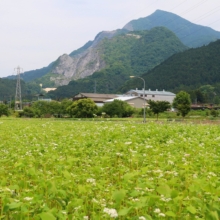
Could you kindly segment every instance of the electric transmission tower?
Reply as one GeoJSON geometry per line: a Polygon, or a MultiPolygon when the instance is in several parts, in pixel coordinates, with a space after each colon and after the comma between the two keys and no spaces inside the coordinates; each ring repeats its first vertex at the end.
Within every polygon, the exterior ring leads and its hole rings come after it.
{"type": "Polygon", "coordinates": [[[16,68],[14,69],[17,70],[17,82],[16,87],[15,102],[15,110],[22,110],[22,105],[21,90],[20,79],[20,75],[22,68],[20,68],[19,66],[16,68]]]}

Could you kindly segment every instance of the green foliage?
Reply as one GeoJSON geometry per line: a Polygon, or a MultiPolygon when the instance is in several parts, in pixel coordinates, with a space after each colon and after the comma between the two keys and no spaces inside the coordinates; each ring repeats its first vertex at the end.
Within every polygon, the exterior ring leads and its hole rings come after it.
{"type": "Polygon", "coordinates": [[[216,117],[220,114],[219,113],[217,110],[213,109],[212,108],[210,112],[211,116],[216,117]]]}
{"type": "Polygon", "coordinates": [[[171,106],[171,104],[169,102],[165,101],[156,101],[150,100],[148,101],[149,107],[152,111],[153,113],[157,115],[157,120],[160,112],[161,113],[167,111],[171,106]]]}
{"type": "Polygon", "coordinates": [[[68,110],[67,112],[68,107],[72,105],[73,103],[71,100],[67,99],[63,99],[61,102],[61,113],[65,115],[68,114],[68,110]]]}
{"type": "Polygon", "coordinates": [[[127,103],[123,101],[115,99],[114,101],[110,103],[106,103],[102,108],[103,113],[104,112],[111,117],[130,117],[135,111],[133,107],[132,107],[127,103]]]}
{"type": "Polygon", "coordinates": [[[32,82],[39,85],[40,84],[44,85],[43,86],[43,88],[52,87],[56,87],[55,85],[55,81],[51,80],[51,78],[59,76],[60,75],[56,74],[50,72],[46,74],[45,75],[34,80],[32,82]]]}
{"type": "Polygon", "coordinates": [[[10,113],[8,108],[5,104],[1,104],[0,102],[0,117],[4,115],[7,116],[9,116],[10,113]]]}
{"type": "MultiPolygon", "coordinates": [[[[58,116],[58,115],[62,114],[61,109],[61,103],[60,103],[56,101],[46,102],[48,101],[37,101],[32,104],[32,105],[29,109],[29,111],[34,113],[34,117],[45,117],[46,115],[50,116],[54,115],[58,116]]],[[[25,114],[27,110],[26,109],[25,107],[23,115],[25,116],[25,114]]]]}
{"type": "Polygon", "coordinates": [[[189,113],[191,107],[191,103],[190,96],[187,92],[183,91],[180,91],[176,96],[173,101],[173,107],[176,108],[183,118],[184,117],[189,113]]]}
{"type": "Polygon", "coordinates": [[[90,99],[80,99],[80,100],[73,102],[73,104],[67,108],[67,113],[68,111],[69,115],[77,118],[89,118],[94,117],[94,114],[96,114],[98,110],[98,108],[94,102],[90,99]]]}
{"type": "Polygon", "coordinates": [[[35,116],[35,112],[34,112],[33,108],[28,107],[24,107],[23,111],[21,112],[19,112],[19,117],[24,117],[33,118],[35,116]]]}

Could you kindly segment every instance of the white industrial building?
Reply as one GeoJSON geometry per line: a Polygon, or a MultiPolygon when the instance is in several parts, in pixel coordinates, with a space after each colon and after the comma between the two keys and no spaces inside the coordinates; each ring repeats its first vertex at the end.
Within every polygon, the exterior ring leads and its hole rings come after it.
{"type": "Polygon", "coordinates": [[[114,100],[118,100],[123,101],[127,103],[133,107],[138,108],[143,108],[145,104],[146,108],[149,104],[141,97],[131,96],[127,96],[127,95],[125,96],[121,96],[111,99],[107,99],[109,100],[104,101],[104,103],[110,103],[114,101],[114,100]]]}
{"type": "Polygon", "coordinates": [[[146,100],[161,101],[167,101],[171,103],[172,103],[176,95],[174,93],[163,90],[161,91],[155,90],[157,91],[147,90],[142,90],[134,89],[136,90],[131,90],[126,93],[126,95],[131,96],[136,96],[144,98],[144,92],[145,94],[145,98],[146,100]]]}

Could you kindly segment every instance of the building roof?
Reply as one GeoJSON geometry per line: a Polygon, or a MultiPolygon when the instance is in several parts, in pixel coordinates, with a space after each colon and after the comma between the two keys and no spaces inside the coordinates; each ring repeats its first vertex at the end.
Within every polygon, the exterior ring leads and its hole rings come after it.
{"type": "Polygon", "coordinates": [[[73,100],[76,100],[84,98],[89,98],[93,100],[95,102],[104,102],[105,100],[112,99],[118,97],[118,95],[112,94],[106,94],[90,93],[80,93],[76,95],[73,98],[73,100]]]}
{"type": "Polygon", "coordinates": [[[123,101],[127,101],[139,98],[140,99],[144,99],[140,97],[135,96],[137,97],[133,96],[121,96],[117,97],[113,99],[109,99],[103,102],[113,102],[115,99],[123,101]]]}
{"type": "Polygon", "coordinates": [[[83,96],[89,98],[113,98],[118,96],[119,95],[111,94],[106,94],[92,93],[80,93],[75,96],[73,97],[79,97],[83,96]],[[80,95],[82,96],[79,96],[80,95]]]}
{"type": "MultiPolygon", "coordinates": [[[[166,90],[161,91],[155,90],[157,91],[153,91],[149,89],[150,90],[145,90],[145,95],[155,95],[170,96],[175,96],[175,94],[171,92],[165,91],[166,90]]],[[[136,89],[137,90],[131,90],[126,93],[132,93],[143,94],[144,90],[140,90],[136,89]]]]}
{"type": "MultiPolygon", "coordinates": [[[[134,99],[142,99],[144,101],[144,98],[135,96],[119,96],[121,97],[117,97],[113,99],[111,99],[104,101],[105,103],[112,102],[116,99],[118,100],[125,101],[130,101],[134,99]]],[[[145,99],[146,101],[146,105],[148,105],[147,100],[148,99],[145,99]]]]}

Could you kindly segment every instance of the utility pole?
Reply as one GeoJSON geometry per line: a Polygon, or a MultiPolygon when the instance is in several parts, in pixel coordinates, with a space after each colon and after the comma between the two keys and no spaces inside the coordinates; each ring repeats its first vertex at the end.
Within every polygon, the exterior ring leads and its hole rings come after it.
{"type": "Polygon", "coordinates": [[[17,70],[17,82],[16,87],[15,102],[15,110],[22,110],[22,105],[21,92],[20,77],[20,75],[22,68],[20,68],[19,66],[16,68],[14,69],[17,70]]]}

